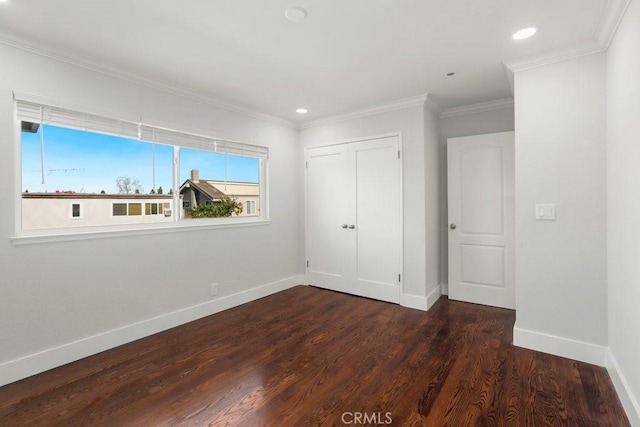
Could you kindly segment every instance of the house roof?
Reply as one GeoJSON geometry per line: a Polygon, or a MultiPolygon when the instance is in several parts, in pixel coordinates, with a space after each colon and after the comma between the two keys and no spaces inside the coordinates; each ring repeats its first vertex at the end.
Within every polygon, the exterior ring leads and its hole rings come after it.
{"type": "Polygon", "coordinates": [[[213,200],[222,198],[227,196],[212,185],[205,181],[201,180],[197,182],[192,181],[191,179],[187,179],[180,187],[180,193],[185,188],[187,184],[194,187],[199,191],[203,193],[213,200]]]}
{"type": "Polygon", "coordinates": [[[174,197],[170,194],[112,194],[90,193],[57,192],[52,193],[48,193],[22,192],[22,198],[37,198],[60,199],[135,199],[139,200],[160,199],[171,199],[174,197]]]}

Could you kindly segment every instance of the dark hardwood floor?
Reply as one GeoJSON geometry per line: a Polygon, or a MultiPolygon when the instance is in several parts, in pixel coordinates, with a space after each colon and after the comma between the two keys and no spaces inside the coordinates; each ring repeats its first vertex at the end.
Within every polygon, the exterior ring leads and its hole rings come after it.
{"type": "Polygon", "coordinates": [[[276,426],[384,424],[426,426],[629,426],[606,369],[512,346],[513,311],[449,301],[443,296],[428,313],[310,287],[300,286],[155,335],[0,388],[0,425],[105,425],[109,426],[210,425],[276,426]]]}

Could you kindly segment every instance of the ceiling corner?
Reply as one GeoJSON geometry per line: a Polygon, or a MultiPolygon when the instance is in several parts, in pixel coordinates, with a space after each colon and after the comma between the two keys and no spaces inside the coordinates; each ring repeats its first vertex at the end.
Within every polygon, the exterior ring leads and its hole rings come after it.
{"type": "Polygon", "coordinates": [[[541,54],[503,62],[504,66],[513,73],[519,72],[567,60],[604,51],[606,47],[599,44],[596,40],[592,39],[574,44],[566,47],[545,52],[541,54]]]}
{"type": "Polygon", "coordinates": [[[631,2],[631,0],[609,0],[604,14],[603,15],[595,36],[596,41],[605,50],[608,48],[612,40],[627,9],[631,2]]]}
{"type": "Polygon", "coordinates": [[[439,103],[434,95],[430,93],[426,95],[424,104],[426,109],[428,109],[438,117],[440,118],[442,116],[443,110],[439,103]]]}
{"type": "Polygon", "coordinates": [[[512,74],[517,72],[566,60],[607,50],[627,9],[632,0],[609,0],[606,7],[597,30],[592,39],[566,47],[546,52],[538,55],[506,61],[502,64],[507,68],[509,78],[512,79],[512,74]]]}
{"type": "Polygon", "coordinates": [[[509,87],[511,92],[512,98],[515,94],[514,83],[514,71],[508,66],[506,62],[503,62],[502,64],[506,75],[509,82],[509,87]]]}

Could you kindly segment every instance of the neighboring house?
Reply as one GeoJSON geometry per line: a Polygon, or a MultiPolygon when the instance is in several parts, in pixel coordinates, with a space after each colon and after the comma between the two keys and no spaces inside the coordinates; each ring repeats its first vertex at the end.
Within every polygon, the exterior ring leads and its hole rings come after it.
{"type": "Polygon", "coordinates": [[[199,179],[199,174],[198,170],[191,170],[191,178],[186,180],[180,187],[180,195],[182,199],[182,207],[184,212],[203,204],[210,204],[219,201],[224,197],[234,198],[242,204],[243,210],[239,216],[260,216],[260,187],[258,183],[235,182],[204,180],[199,179]]]}
{"type": "Polygon", "coordinates": [[[143,194],[109,194],[62,192],[53,193],[22,193],[22,228],[26,230],[31,229],[44,229],[74,227],[170,222],[172,221],[173,195],[143,194]]]}

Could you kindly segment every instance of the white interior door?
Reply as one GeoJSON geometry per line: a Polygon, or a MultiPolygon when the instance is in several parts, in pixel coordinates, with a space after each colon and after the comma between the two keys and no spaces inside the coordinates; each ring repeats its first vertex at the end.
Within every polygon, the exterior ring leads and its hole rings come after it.
{"type": "Polygon", "coordinates": [[[352,294],[398,303],[402,268],[402,215],[400,142],[398,137],[394,136],[327,147],[307,149],[307,231],[308,279],[310,284],[352,294]]]}
{"type": "Polygon", "coordinates": [[[351,245],[350,240],[351,235],[347,232],[349,223],[351,196],[347,190],[348,175],[347,152],[346,144],[326,147],[316,148],[307,150],[307,247],[308,279],[311,284],[320,284],[329,289],[342,291],[345,285],[345,274],[349,261],[345,258],[346,248],[351,245]]]}
{"type": "Polygon", "coordinates": [[[513,132],[499,133],[449,139],[447,144],[448,186],[448,218],[449,298],[464,301],[506,308],[515,309],[514,220],[515,216],[514,195],[515,165],[513,132]]]}

